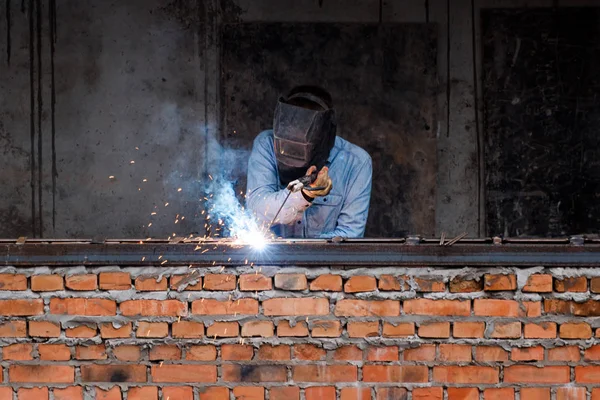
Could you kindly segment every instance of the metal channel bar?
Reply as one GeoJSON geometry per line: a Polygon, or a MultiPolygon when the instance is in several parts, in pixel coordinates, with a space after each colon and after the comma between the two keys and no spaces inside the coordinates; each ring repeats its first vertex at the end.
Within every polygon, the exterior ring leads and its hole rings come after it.
{"type": "Polygon", "coordinates": [[[451,246],[442,246],[434,244],[423,244],[413,245],[401,242],[379,242],[355,240],[336,243],[323,240],[279,240],[271,242],[262,252],[248,246],[236,246],[230,242],[213,240],[202,243],[106,243],[102,244],[80,243],[34,243],[28,242],[24,244],[0,243],[0,265],[9,266],[66,265],[88,265],[92,266],[109,265],[144,266],[196,265],[201,266],[279,265],[324,266],[404,266],[408,267],[441,266],[578,266],[594,267],[600,266],[600,244],[596,242],[584,245],[520,243],[497,244],[483,243],[458,243],[451,246]]]}

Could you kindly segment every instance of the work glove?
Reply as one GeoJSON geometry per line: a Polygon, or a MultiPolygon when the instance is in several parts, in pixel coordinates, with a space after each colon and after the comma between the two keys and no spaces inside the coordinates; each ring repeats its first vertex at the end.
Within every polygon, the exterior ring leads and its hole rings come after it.
{"type": "MultiPolygon", "coordinates": [[[[323,187],[323,189],[315,191],[303,189],[302,192],[305,196],[311,199],[322,196],[325,196],[329,194],[332,188],[332,181],[328,174],[328,167],[323,167],[319,172],[316,179],[309,187],[315,188],[319,187],[323,187]]],[[[316,171],[316,166],[311,166],[305,175],[310,175],[316,171]]]]}

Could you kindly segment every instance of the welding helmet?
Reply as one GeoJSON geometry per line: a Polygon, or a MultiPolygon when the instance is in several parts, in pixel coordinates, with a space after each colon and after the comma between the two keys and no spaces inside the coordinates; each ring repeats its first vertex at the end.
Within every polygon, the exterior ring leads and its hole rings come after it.
{"type": "Polygon", "coordinates": [[[334,145],[336,134],[336,127],[335,114],[329,94],[323,90],[307,88],[304,90],[294,89],[286,98],[279,98],[274,115],[274,144],[278,170],[281,182],[284,185],[303,176],[311,165],[315,165],[319,170],[326,165],[329,154],[334,145]]]}

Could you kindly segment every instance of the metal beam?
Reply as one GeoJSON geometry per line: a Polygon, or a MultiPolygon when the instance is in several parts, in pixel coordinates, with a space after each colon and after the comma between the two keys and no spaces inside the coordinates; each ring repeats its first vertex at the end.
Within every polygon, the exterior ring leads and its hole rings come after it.
{"type": "Polygon", "coordinates": [[[196,243],[172,243],[156,241],[108,241],[104,243],[88,243],[80,241],[60,241],[36,240],[18,244],[14,241],[0,241],[0,265],[20,267],[47,265],[74,265],[99,266],[103,265],[158,266],[186,265],[209,266],[271,265],[284,266],[294,265],[303,266],[400,266],[409,267],[432,266],[575,266],[595,267],[600,265],[600,241],[570,241],[566,239],[496,241],[494,245],[491,239],[475,240],[464,240],[451,246],[439,246],[439,239],[415,240],[394,240],[378,239],[350,240],[336,242],[329,240],[274,240],[260,251],[248,246],[241,246],[227,240],[213,240],[196,243]]]}

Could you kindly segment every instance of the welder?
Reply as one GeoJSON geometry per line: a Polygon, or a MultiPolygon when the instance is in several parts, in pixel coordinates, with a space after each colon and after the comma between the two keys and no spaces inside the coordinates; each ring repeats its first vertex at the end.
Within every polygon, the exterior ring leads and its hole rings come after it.
{"type": "Polygon", "coordinates": [[[275,110],[272,130],[263,131],[255,138],[248,165],[247,190],[247,206],[277,237],[290,238],[358,238],[364,236],[371,194],[372,168],[371,158],[365,150],[336,135],[337,124],[331,96],[326,90],[315,86],[300,86],[291,90],[287,96],[279,98],[275,110]]]}

